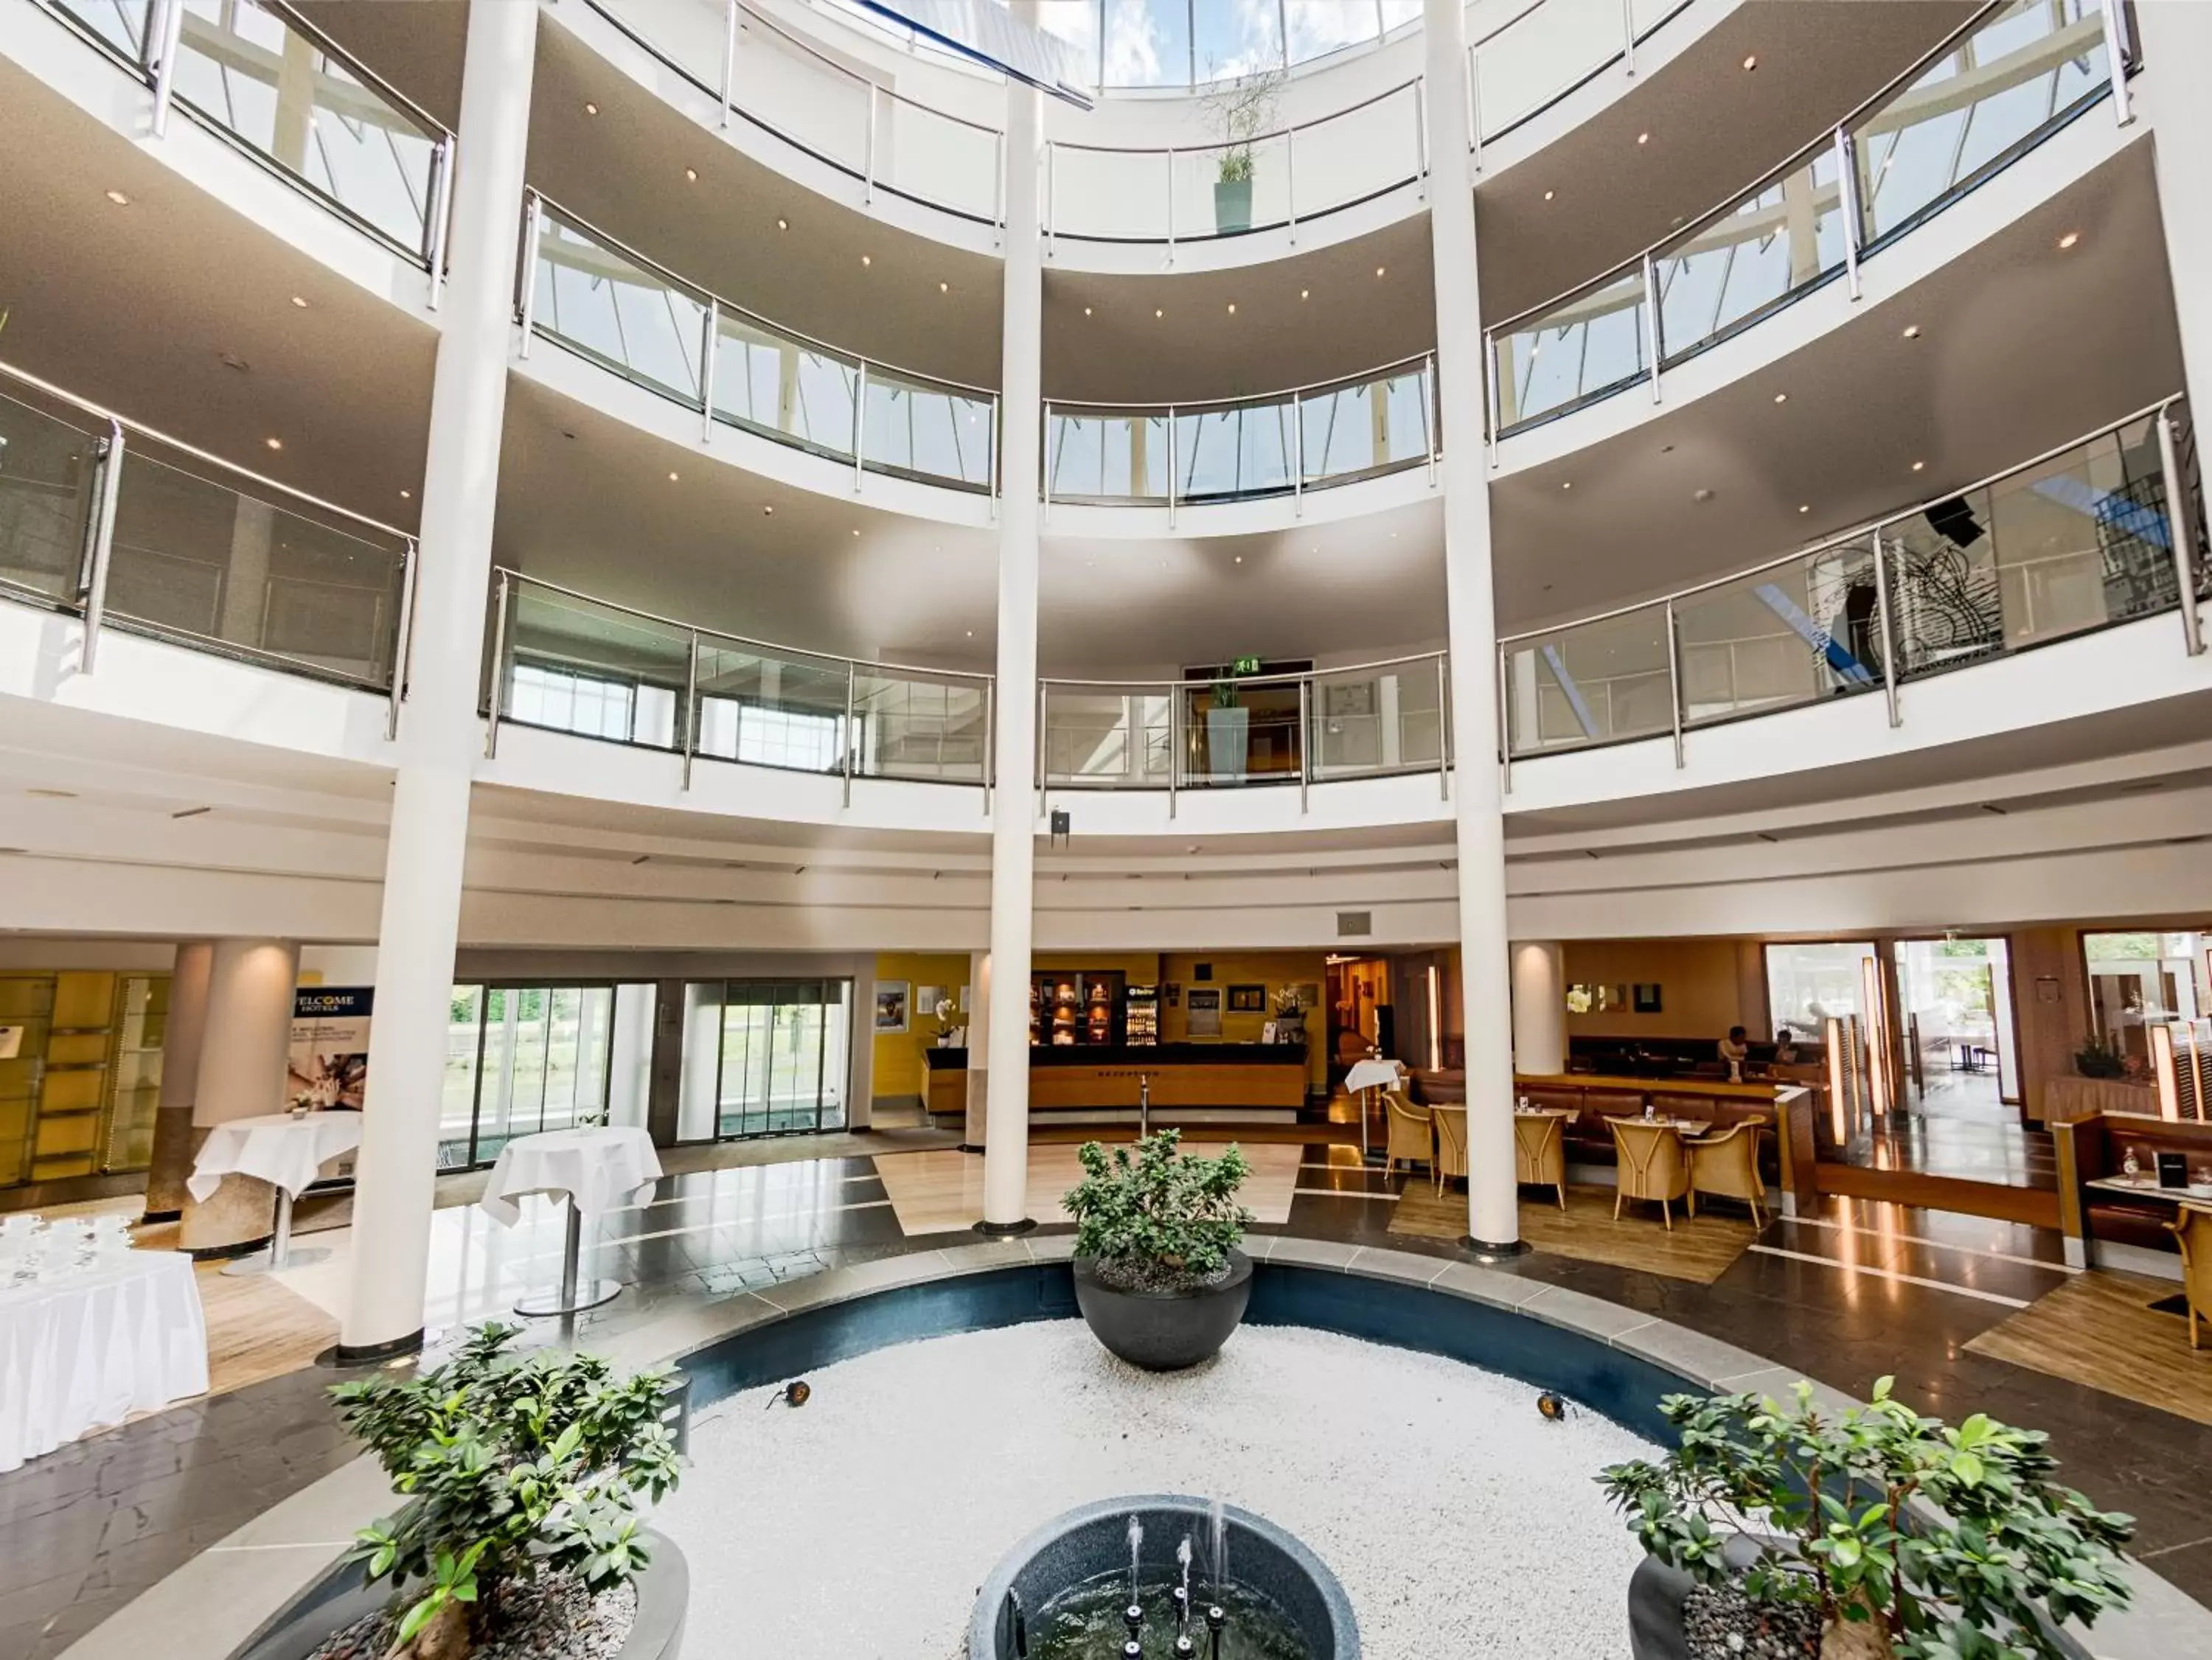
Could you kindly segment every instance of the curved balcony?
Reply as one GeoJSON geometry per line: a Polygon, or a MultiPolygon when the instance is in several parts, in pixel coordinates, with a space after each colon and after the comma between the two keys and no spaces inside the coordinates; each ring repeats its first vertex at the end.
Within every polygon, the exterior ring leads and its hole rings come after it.
{"type": "Polygon", "coordinates": [[[2003,474],[1764,564],[1664,597],[1500,641],[1498,669],[1508,757],[1516,759],[1672,736],[1676,769],[1685,766],[1686,734],[1756,716],[1857,696],[1884,695],[1892,727],[1903,722],[1900,687],[2165,612],[2180,612],[2187,653],[2203,651],[2197,606],[2212,585],[2196,448],[2178,396],[2003,474]]]}
{"type": "Polygon", "coordinates": [[[152,94],[150,132],[161,138],[173,110],[183,114],[432,276],[431,304],[443,266],[454,158],[453,134],[277,0],[41,0],[42,4],[143,81],[152,94]]]}
{"type": "Polygon", "coordinates": [[[859,357],[769,322],[685,280],[533,192],[526,203],[525,245],[531,255],[520,276],[517,306],[525,357],[537,337],[551,342],[647,390],[700,413],[702,442],[719,423],[854,468],[855,484],[869,471],[994,497],[997,493],[997,393],[918,374],[859,357]]]}
{"type": "Polygon", "coordinates": [[[410,534],[264,478],[0,364],[0,596],[82,619],[77,670],[93,672],[103,629],[112,628],[386,696],[388,731],[395,730],[403,695],[393,666],[404,662],[411,615],[415,542],[410,534]]]}
{"type": "Polygon", "coordinates": [[[2092,107],[2112,98],[2124,123],[2128,118],[2126,76],[2135,70],[2122,8],[2094,0],[1992,0],[1937,48],[1822,137],[1717,209],[1608,272],[1486,330],[1493,461],[1496,442],[1642,385],[1658,401],[1665,373],[1840,278],[1857,298],[1861,264],[2010,165],[2092,107]]]}

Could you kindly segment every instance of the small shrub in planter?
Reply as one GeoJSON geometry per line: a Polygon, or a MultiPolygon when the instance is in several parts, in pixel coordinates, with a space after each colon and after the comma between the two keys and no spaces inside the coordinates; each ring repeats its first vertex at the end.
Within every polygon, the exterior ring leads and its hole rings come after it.
{"type": "Polygon", "coordinates": [[[518,1327],[490,1322],[472,1332],[449,1363],[408,1378],[380,1376],[332,1389],[343,1424],[375,1454],[406,1502],[395,1514],[360,1532],[354,1558],[365,1563],[370,1582],[391,1578],[404,1602],[390,1656],[395,1660],[463,1660],[475,1645],[500,1636],[505,1604],[517,1586],[549,1574],[568,1574],[595,1595],[629,1581],[648,1561],[636,1508],[641,1494],[655,1502],[676,1484],[678,1455],[661,1418],[666,1374],[651,1371],[618,1380],[605,1358],[553,1350],[510,1351],[518,1327]]]}
{"type": "Polygon", "coordinates": [[[1168,1129],[1110,1155],[1095,1142],[1079,1149],[1085,1178],[1062,1202],[1078,1223],[1073,1269],[1078,1305],[1092,1331],[1110,1351],[1133,1365],[1161,1372],[1190,1366],[1215,1354],[1240,1322],[1250,1292],[1251,1263],[1236,1249],[1254,1218],[1235,1199],[1249,1165],[1235,1145],[1213,1160],[1179,1152],[1179,1132],[1168,1129]]]}
{"type": "Polygon", "coordinates": [[[2118,1079],[2127,1075],[2126,1062],[2119,1052],[2100,1036],[2091,1035],[2075,1052],[2074,1058],[2078,1075],[2093,1079],[2118,1079]]]}
{"type": "Polygon", "coordinates": [[[1898,1660],[2063,1660],[2053,1630],[2071,1618],[2087,1625],[2130,1598],[2118,1551],[2132,1534],[2132,1518],[2099,1511],[2077,1492],[2060,1485],[2044,1433],[2013,1428],[1978,1413],[1954,1428],[1898,1403],[1885,1377],[1869,1404],[1830,1418],[1813,1408],[1811,1384],[1799,1382],[1788,1404],[1747,1395],[1668,1396],[1661,1411],[1680,1433],[1680,1445],[1659,1463],[1640,1460],[1606,1469],[1597,1478],[1650,1555],[1704,1585],[1741,1593],[1755,1612],[1808,1608],[1817,1620],[1821,1657],[1896,1657],[1898,1660]]]}

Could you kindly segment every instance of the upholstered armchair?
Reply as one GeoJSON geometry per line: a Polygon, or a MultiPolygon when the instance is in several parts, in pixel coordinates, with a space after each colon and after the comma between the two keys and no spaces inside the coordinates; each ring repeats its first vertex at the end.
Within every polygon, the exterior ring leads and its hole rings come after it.
{"type": "Polygon", "coordinates": [[[1516,1182],[1522,1184],[1547,1184],[1554,1186],[1559,1209],[1565,1211],[1564,1181],[1565,1167],[1563,1118],[1548,1114],[1541,1116],[1516,1114],[1514,1121],[1516,1182]]]}
{"type": "Polygon", "coordinates": [[[1468,1174],[1467,1116],[1464,1104],[1433,1106],[1430,1110],[1436,1134],[1437,1152],[1435,1165],[1435,1187],[1440,1197],[1448,1179],[1466,1178],[1468,1174]]]}
{"type": "Polygon", "coordinates": [[[1387,1120],[1386,1174],[1394,1173],[1400,1161],[1435,1167],[1434,1134],[1430,1109],[1412,1103],[1401,1090],[1393,1088],[1383,1091],[1387,1120]]]}
{"type": "Polygon", "coordinates": [[[1687,1143],[1690,1192],[1686,1202],[1690,1215],[1695,1217],[1698,1192],[1740,1200],[1748,1205],[1754,1226],[1764,1227],[1761,1208],[1765,1194],[1758,1167],[1759,1124],[1743,1121],[1719,1133],[1687,1143]]]}
{"type": "Polygon", "coordinates": [[[1618,1183],[1613,1217],[1617,1221],[1623,1200],[1643,1200],[1661,1203],[1667,1227],[1671,1231],[1671,1201],[1686,1197],[1688,1189],[1688,1169],[1680,1134],[1671,1127],[1632,1118],[1607,1117],[1618,1159],[1618,1183]]]}
{"type": "Polygon", "coordinates": [[[2185,1293],[2187,1305],[2191,1347],[2200,1349],[2199,1319],[2212,1321],[2212,1209],[2185,1203],[2175,1222],[2168,1225],[2175,1236],[2181,1256],[2185,1293]]]}

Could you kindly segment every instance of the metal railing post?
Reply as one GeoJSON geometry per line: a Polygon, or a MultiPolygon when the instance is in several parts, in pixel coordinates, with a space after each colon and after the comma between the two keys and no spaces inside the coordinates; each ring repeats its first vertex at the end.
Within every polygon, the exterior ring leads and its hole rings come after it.
{"type": "Polygon", "coordinates": [[[1303,486],[1304,473],[1302,408],[1302,395],[1295,391],[1291,396],[1294,516],[1303,517],[1303,486]]]}
{"type": "Polygon", "coordinates": [[[738,37],[740,25],[738,0],[726,0],[720,87],[720,128],[726,130],[730,127],[732,111],[738,37]]]}
{"type": "Polygon", "coordinates": [[[1169,529],[1173,530],[1176,524],[1177,503],[1176,406],[1168,407],[1166,434],[1169,529]]]}
{"type": "Polygon", "coordinates": [[[848,809],[851,802],[851,785],[854,774],[854,753],[857,744],[854,721],[857,663],[848,658],[843,735],[842,803],[848,809]]]}
{"type": "Polygon", "coordinates": [[[495,759],[499,729],[504,713],[507,650],[509,574],[503,567],[499,573],[496,591],[492,676],[488,709],[488,722],[484,753],[487,759],[495,759]]]}
{"type": "Polygon", "coordinates": [[[1495,649],[1498,707],[1497,736],[1501,794],[1510,794],[1511,786],[1512,736],[1508,700],[1510,681],[1507,651],[1501,645],[1495,649]]]}
{"type": "Polygon", "coordinates": [[[1661,402],[1661,358],[1664,354],[1655,259],[1648,250],[1642,258],[1645,304],[1649,319],[1650,358],[1650,380],[1652,401],[1656,405],[1661,402]]]}
{"type": "Polygon", "coordinates": [[[2106,0],[2100,9],[2117,125],[2130,125],[2134,118],[2128,79],[2130,45],[2124,17],[2124,0],[2106,0]]]}
{"type": "Polygon", "coordinates": [[[1623,61],[1626,76],[1632,76],[1636,74],[1635,49],[1637,39],[1633,11],[1633,0],[1621,0],[1621,12],[1624,32],[1623,61]]]}
{"type": "Polygon", "coordinates": [[[1170,682],[1170,741],[1168,777],[1168,797],[1169,815],[1171,820],[1176,816],[1177,792],[1182,755],[1182,688],[1181,682],[1170,682]]]}
{"type": "Polygon", "coordinates": [[[1488,377],[1489,404],[1486,426],[1490,464],[1494,470],[1498,465],[1498,430],[1502,421],[1501,365],[1494,332],[1486,330],[1484,336],[1488,377]]]}
{"type": "Polygon", "coordinates": [[[1040,679],[1037,684],[1037,730],[1034,748],[1035,785],[1042,802],[1049,785],[1048,729],[1048,682],[1040,679]]]}
{"type": "Polygon", "coordinates": [[[1057,208],[1056,171],[1057,142],[1048,141],[1046,147],[1046,173],[1045,205],[1043,215],[1047,259],[1056,257],[1056,213],[1057,208]]]}
{"type": "Polygon", "coordinates": [[[863,460],[864,414],[867,380],[867,364],[865,359],[858,360],[852,424],[852,441],[854,471],[854,489],[856,494],[861,492],[863,486],[863,460]]]}
{"type": "Polygon", "coordinates": [[[152,137],[165,137],[174,94],[175,61],[179,50],[185,9],[183,0],[161,0],[158,25],[149,17],[148,45],[156,54],[153,64],[153,104],[150,124],[152,137]]]}
{"type": "Polygon", "coordinates": [[[1167,177],[1167,264],[1171,267],[1174,263],[1176,236],[1175,148],[1170,147],[1166,151],[1167,177]]]}
{"type": "Polygon", "coordinates": [[[1312,677],[1309,675],[1299,679],[1299,770],[1300,809],[1303,817],[1308,811],[1311,771],[1311,753],[1313,739],[1311,709],[1312,677]]]}
{"type": "Polygon", "coordinates": [[[2195,657],[2205,650],[2197,602],[2195,558],[2197,528],[2187,481],[2179,467],[2179,448],[2170,407],[2160,410],[2157,420],[2159,451],[2167,509],[2167,522],[2187,654],[2195,657]]]}
{"type": "Polygon", "coordinates": [[[1440,799],[1449,801],[1452,738],[1447,669],[1448,654],[1439,652],[1437,658],[1437,681],[1438,694],[1439,748],[1438,772],[1440,799]]]}
{"type": "Polygon", "coordinates": [[[410,537],[404,552],[399,612],[395,633],[386,736],[388,742],[397,741],[401,705],[405,697],[407,677],[411,660],[411,646],[418,582],[419,543],[410,537]]]}
{"type": "Polygon", "coordinates": [[[1000,457],[1001,429],[1000,416],[1001,395],[994,391],[991,397],[988,461],[988,487],[995,516],[1001,489],[1000,457]]]}
{"type": "Polygon", "coordinates": [[[1286,159],[1286,211],[1290,246],[1296,247],[1297,240],[1297,225],[1296,180],[1296,126],[1285,128],[1286,159]]]}
{"type": "Polygon", "coordinates": [[[99,480],[90,542],[84,563],[81,594],[83,633],[79,662],[80,671],[88,674],[94,669],[100,627],[103,620],[118,499],[125,448],[125,434],[118,421],[110,418],[108,436],[101,441],[99,459],[99,480]]]}
{"type": "Polygon", "coordinates": [[[1835,151],[1838,166],[1839,203],[1844,217],[1844,250],[1850,298],[1856,302],[1861,296],[1860,253],[1863,229],[1855,146],[1846,126],[1838,124],[1834,132],[1835,151]]]}
{"type": "Polygon", "coordinates": [[[711,442],[714,422],[714,403],[715,370],[719,335],[720,304],[718,297],[710,296],[705,315],[700,368],[702,427],[702,445],[711,442]]]}
{"type": "Polygon", "coordinates": [[[1415,138],[1417,200],[1426,201],[1429,164],[1425,124],[1425,76],[1416,79],[1413,83],[1413,109],[1416,129],[1415,138]]]}
{"type": "Polygon", "coordinates": [[[691,785],[693,764],[698,744],[699,708],[698,686],[699,646],[699,632],[695,628],[690,633],[687,668],[687,683],[682,721],[683,758],[681,787],[687,793],[691,785]]]}
{"type": "Polygon", "coordinates": [[[987,819],[991,815],[994,792],[996,782],[995,765],[996,680],[994,676],[985,680],[985,720],[984,752],[981,768],[983,810],[987,819]]]}
{"type": "Polygon", "coordinates": [[[1902,724],[1898,688],[1895,641],[1892,611],[1886,542],[1881,526],[1878,525],[1872,531],[1876,598],[1876,619],[1882,663],[1882,676],[1889,725],[1894,729],[1902,724]]]}
{"type": "Polygon", "coordinates": [[[1042,403],[1040,460],[1041,524],[1049,524],[1052,497],[1050,484],[1051,462],[1052,403],[1048,397],[1042,403]]]}
{"type": "Polygon", "coordinates": [[[1683,729],[1684,689],[1681,680],[1675,604],[1670,598],[1665,604],[1668,676],[1670,690],[1670,721],[1675,769],[1681,770],[1685,765],[1683,729]]]}
{"type": "Polygon", "coordinates": [[[438,310],[442,296],[445,261],[450,227],[454,137],[449,133],[441,135],[434,151],[428,212],[425,254],[429,280],[428,303],[430,310],[438,310]]]}
{"type": "Polygon", "coordinates": [[[864,179],[863,207],[872,207],[875,174],[878,87],[872,79],[866,83],[868,88],[866,106],[866,129],[864,147],[864,179]]]}
{"type": "MultiPolygon", "coordinates": [[[[1480,110],[1479,70],[1479,56],[1472,46],[1468,53],[1468,88],[1466,100],[1470,140],[1470,155],[1473,170],[1478,174],[1481,173],[1483,134],[1480,110]]],[[[1424,173],[1427,170],[1425,121],[1424,118],[1423,136],[1424,173]]]]}
{"type": "Polygon", "coordinates": [[[1426,395],[1422,401],[1424,421],[1424,444],[1428,483],[1432,489],[1436,486],[1437,461],[1440,452],[1440,391],[1435,354],[1431,350],[1425,359],[1424,371],[1426,395]]]}
{"type": "Polygon", "coordinates": [[[519,357],[529,358],[534,327],[536,271],[538,262],[544,212],[543,199],[535,191],[526,193],[523,227],[524,245],[518,268],[520,334],[519,357]]]}
{"type": "Polygon", "coordinates": [[[994,195],[993,221],[996,241],[1003,247],[1007,197],[1006,155],[1004,131],[1000,130],[994,132],[994,195]]]}

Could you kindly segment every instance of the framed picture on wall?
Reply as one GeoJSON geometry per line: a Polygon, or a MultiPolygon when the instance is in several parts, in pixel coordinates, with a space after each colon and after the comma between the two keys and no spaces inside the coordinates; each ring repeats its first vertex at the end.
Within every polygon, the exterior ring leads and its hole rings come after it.
{"type": "Polygon", "coordinates": [[[1228,1008],[1230,1012],[1243,1013],[1266,1012],[1266,987],[1259,984],[1243,984],[1230,986],[1228,993],[1228,1008]]]}
{"type": "Polygon", "coordinates": [[[914,1012],[921,1016],[933,1016],[938,1014],[944,1001],[944,988],[925,985],[915,989],[914,1002],[914,1012]]]}
{"type": "Polygon", "coordinates": [[[1221,991],[1218,989],[1194,988],[1188,993],[1186,1033],[1192,1038],[1213,1038],[1221,1036],[1221,991]]]}
{"type": "Polygon", "coordinates": [[[1632,1010],[1638,1014],[1656,1014],[1662,1012],[1662,988],[1658,983],[1635,983],[1632,987],[1632,1010]]]}
{"type": "Polygon", "coordinates": [[[906,1033],[909,1029],[909,983],[902,981],[879,981],[875,989],[874,1032],[883,1034],[906,1033]]]}

